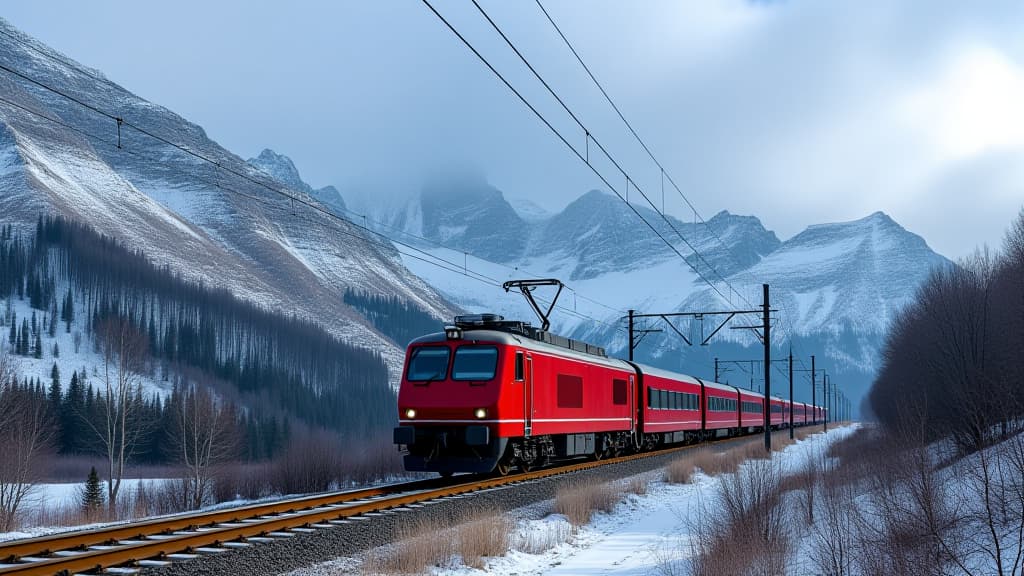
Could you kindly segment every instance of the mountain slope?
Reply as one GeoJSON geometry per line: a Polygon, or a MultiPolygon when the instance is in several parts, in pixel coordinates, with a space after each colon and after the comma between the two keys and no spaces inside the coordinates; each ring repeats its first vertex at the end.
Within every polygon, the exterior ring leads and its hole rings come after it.
{"type": "MultiPolygon", "coordinates": [[[[848,379],[853,399],[875,371],[883,338],[897,311],[906,304],[934,266],[950,265],[946,259],[932,251],[923,240],[880,212],[852,222],[814,225],[783,243],[755,217],[719,212],[704,225],[663,217],[647,207],[633,206],[658,232],[652,232],[619,198],[596,190],[584,194],[556,214],[525,219],[514,213],[516,206],[499,192],[478,183],[476,198],[463,191],[439,199],[437,189],[377,208],[378,218],[401,227],[405,221],[400,215],[424,214],[417,230],[429,240],[422,245],[437,256],[460,265],[466,261],[467,275],[460,277],[407,260],[405,264],[459,305],[474,311],[491,311],[532,320],[533,314],[518,296],[471,278],[473,270],[497,281],[532,276],[560,278],[569,286],[553,316],[552,330],[599,344],[621,357],[627,355],[623,316],[630,307],[641,313],[714,310],[755,309],[761,305],[763,283],[770,284],[772,307],[778,310],[773,340],[778,349],[786,349],[790,341],[805,354],[813,354],[838,377],[848,379]],[[481,250],[469,230],[517,230],[526,243],[509,243],[507,251],[481,250]],[[460,228],[455,234],[439,235],[427,216],[454,202],[461,206],[488,206],[459,213],[460,228]],[[665,244],[659,234],[686,258],[686,263],[665,244]],[[707,286],[706,280],[715,284],[721,294],[707,286]]],[[[666,367],[713,376],[713,358],[760,358],[759,345],[749,331],[723,329],[716,335],[712,347],[688,347],[662,322],[641,325],[662,331],[646,337],[637,350],[638,358],[666,367]]],[[[709,334],[716,325],[710,317],[700,320],[678,320],[675,326],[691,339],[709,334]]],[[[365,202],[357,193],[348,197],[350,204],[365,202]]],[[[749,374],[745,385],[757,385],[755,375],[749,374]]],[[[750,316],[733,325],[759,322],[750,316]]]]}
{"type": "Polygon", "coordinates": [[[96,230],[146,252],[157,264],[169,266],[188,280],[226,287],[239,296],[269,308],[317,321],[338,337],[382,354],[395,376],[401,364],[401,349],[381,334],[358,312],[344,304],[342,296],[348,290],[377,291],[405,300],[438,319],[452,315],[451,307],[425,283],[408,271],[393,247],[355,227],[283,199],[273,188],[307,199],[308,192],[252,166],[210,140],[198,126],[107,81],[99,73],[82,68],[0,20],[2,30],[19,40],[0,43],[0,62],[37,81],[55,87],[96,108],[115,111],[122,118],[212,161],[206,162],[123,125],[118,136],[116,123],[68,99],[8,74],[0,75],[0,93],[14,105],[0,102],[0,178],[4,187],[0,208],[4,220],[27,228],[42,213],[58,213],[89,224],[96,230]]]}

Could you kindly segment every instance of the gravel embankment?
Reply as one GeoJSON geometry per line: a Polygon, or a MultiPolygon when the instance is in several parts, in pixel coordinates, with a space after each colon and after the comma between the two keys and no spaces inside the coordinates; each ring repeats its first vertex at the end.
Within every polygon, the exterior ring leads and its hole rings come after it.
{"type": "MultiPolygon", "coordinates": [[[[583,481],[609,481],[640,474],[663,467],[678,454],[666,454],[598,468],[572,474],[553,477],[456,498],[437,501],[420,508],[389,513],[310,533],[302,533],[245,548],[227,551],[173,564],[165,567],[145,569],[143,576],[217,576],[227,574],[242,574],[246,576],[273,576],[340,557],[349,556],[389,543],[399,523],[423,521],[439,526],[448,526],[480,509],[504,512],[528,506],[541,501],[553,499],[558,489],[571,483],[583,481]]],[[[734,442],[717,443],[714,449],[724,449],[734,442]]]]}

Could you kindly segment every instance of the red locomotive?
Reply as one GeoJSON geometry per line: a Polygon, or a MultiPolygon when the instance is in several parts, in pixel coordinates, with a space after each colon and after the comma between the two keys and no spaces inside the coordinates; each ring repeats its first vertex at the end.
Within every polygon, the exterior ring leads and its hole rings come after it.
{"type": "MultiPolygon", "coordinates": [[[[398,399],[399,425],[394,431],[394,443],[406,447],[405,468],[410,471],[436,471],[445,476],[455,472],[507,472],[514,466],[524,471],[557,460],[578,457],[602,458],[629,451],[649,450],[664,445],[763,431],[765,402],[762,394],[606,356],[603,348],[558,336],[519,321],[508,321],[494,314],[459,316],[444,332],[423,336],[409,344],[398,399]]],[[[789,402],[773,396],[770,401],[772,429],[789,426],[789,402]]],[[[812,406],[794,404],[794,425],[815,423],[812,406]]]]}

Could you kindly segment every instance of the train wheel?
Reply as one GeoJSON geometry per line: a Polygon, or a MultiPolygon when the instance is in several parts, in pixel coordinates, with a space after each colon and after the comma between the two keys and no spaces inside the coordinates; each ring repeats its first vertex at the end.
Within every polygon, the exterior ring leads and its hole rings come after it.
{"type": "Polygon", "coordinates": [[[521,461],[518,466],[519,470],[524,473],[530,472],[533,468],[532,463],[525,461],[521,461]]]}
{"type": "Polygon", "coordinates": [[[501,459],[497,464],[495,468],[495,473],[500,476],[507,476],[512,468],[510,464],[507,460],[501,459]]]}

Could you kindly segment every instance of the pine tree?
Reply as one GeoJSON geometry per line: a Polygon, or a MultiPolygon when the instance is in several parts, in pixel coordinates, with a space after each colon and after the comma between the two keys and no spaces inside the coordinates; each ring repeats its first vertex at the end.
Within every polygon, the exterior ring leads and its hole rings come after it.
{"type": "Polygon", "coordinates": [[[16,348],[16,352],[18,355],[27,356],[29,352],[29,329],[27,320],[23,319],[22,325],[16,348]]]}
{"type": "Polygon", "coordinates": [[[51,307],[48,326],[48,335],[50,338],[54,338],[56,333],[57,321],[57,308],[56,299],[54,298],[51,303],[51,307]]]}
{"type": "Polygon", "coordinates": [[[58,344],[55,340],[53,347],[52,354],[54,358],[59,358],[60,353],[58,344]]]}
{"type": "Polygon", "coordinates": [[[57,415],[60,409],[62,396],[61,392],[60,371],[56,361],[51,368],[51,381],[49,391],[49,400],[53,410],[53,414],[57,415]]]}
{"type": "Polygon", "coordinates": [[[65,315],[64,320],[66,324],[66,332],[70,334],[70,330],[74,317],[74,308],[73,297],[72,292],[70,286],[66,298],[66,304],[65,315]]]}
{"type": "Polygon", "coordinates": [[[103,488],[95,467],[92,467],[87,480],[82,491],[82,507],[84,512],[91,517],[101,510],[104,503],[104,497],[103,488]]]}
{"type": "Polygon", "coordinates": [[[43,351],[41,337],[40,333],[37,332],[36,335],[35,344],[33,348],[33,354],[36,359],[42,358],[43,351]]]}
{"type": "Polygon", "coordinates": [[[17,339],[16,316],[11,321],[10,326],[9,339],[11,348],[15,348],[17,344],[17,339]]]}

